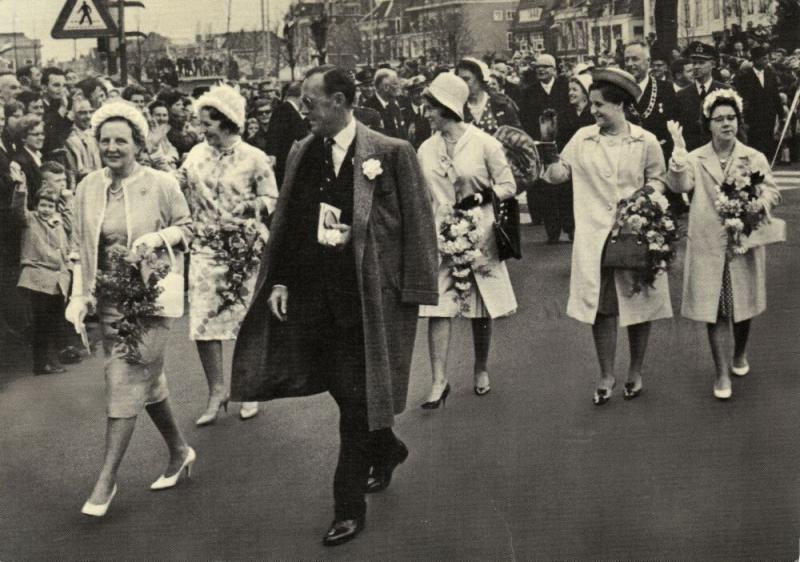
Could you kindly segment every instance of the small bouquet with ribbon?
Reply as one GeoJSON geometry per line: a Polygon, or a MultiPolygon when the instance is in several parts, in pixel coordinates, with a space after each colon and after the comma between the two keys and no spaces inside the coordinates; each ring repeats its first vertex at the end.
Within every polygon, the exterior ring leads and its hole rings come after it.
{"type": "Polygon", "coordinates": [[[112,337],[115,343],[123,348],[125,359],[131,363],[141,363],[142,359],[139,346],[147,329],[143,319],[161,315],[162,308],[156,301],[163,290],[159,283],[170,272],[170,264],[142,246],[133,252],[120,244],[108,249],[106,269],[98,270],[94,291],[94,295],[98,302],[105,303],[115,308],[122,318],[113,324],[116,334],[112,337]]]}
{"type": "Polygon", "coordinates": [[[640,293],[645,286],[653,287],[657,276],[668,271],[676,256],[675,243],[678,239],[675,221],[669,210],[669,203],[665,196],[650,186],[646,186],[636,191],[632,196],[621,200],[618,204],[616,219],[607,244],[603,262],[607,266],[633,270],[633,294],[640,293]]]}
{"type": "Polygon", "coordinates": [[[480,229],[482,214],[481,208],[477,206],[469,209],[450,208],[446,210],[440,225],[438,236],[438,248],[443,258],[448,264],[451,275],[454,280],[455,300],[459,306],[459,314],[465,314],[469,312],[469,297],[473,288],[473,280],[471,274],[487,275],[486,257],[481,248],[484,236],[480,229]]]}
{"type": "Polygon", "coordinates": [[[750,247],[746,239],[769,220],[765,204],[761,198],[765,176],[759,172],[752,172],[747,163],[740,163],[732,167],[722,183],[717,189],[717,194],[714,204],[727,235],[727,253],[729,258],[746,253],[750,247]]]}

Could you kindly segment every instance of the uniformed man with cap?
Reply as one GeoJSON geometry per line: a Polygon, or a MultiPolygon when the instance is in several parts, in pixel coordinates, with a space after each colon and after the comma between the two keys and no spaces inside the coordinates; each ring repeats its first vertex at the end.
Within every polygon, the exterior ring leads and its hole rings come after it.
{"type": "Polygon", "coordinates": [[[729,88],[726,84],[713,80],[712,72],[719,57],[716,47],[697,41],[693,41],[682,54],[692,62],[693,82],[678,92],[677,97],[679,112],[679,121],[682,126],[688,152],[710,142],[710,134],[703,131],[701,124],[702,106],[703,101],[710,92],[720,89],[729,88]]]}
{"type": "Polygon", "coordinates": [[[407,139],[417,150],[421,144],[430,137],[432,133],[429,121],[426,114],[422,97],[422,93],[427,85],[427,81],[424,75],[418,75],[409,79],[405,87],[409,97],[409,104],[403,107],[404,116],[404,120],[407,125],[407,139]]]}
{"type": "Polygon", "coordinates": [[[782,113],[782,105],[779,94],[779,86],[777,76],[769,64],[769,53],[767,49],[757,45],[751,51],[752,66],[742,70],[737,74],[734,80],[734,86],[744,101],[744,112],[743,117],[747,127],[748,144],[763,153],[770,161],[775,153],[776,143],[774,136],[779,117],[782,113]]]}

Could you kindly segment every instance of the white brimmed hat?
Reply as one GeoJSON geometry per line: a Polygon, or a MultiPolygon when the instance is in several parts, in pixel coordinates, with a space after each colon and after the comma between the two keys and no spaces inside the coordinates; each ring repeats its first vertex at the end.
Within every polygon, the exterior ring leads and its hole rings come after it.
{"type": "Polygon", "coordinates": [[[91,125],[93,130],[96,134],[102,124],[111,119],[116,118],[122,118],[128,121],[136,129],[143,139],[146,139],[149,133],[149,127],[147,121],[138,107],[127,101],[120,99],[116,99],[105,103],[94,112],[91,119],[91,125]]]}
{"type": "Polygon", "coordinates": [[[234,123],[241,130],[244,128],[246,119],[246,100],[237,90],[232,87],[225,85],[212,86],[209,91],[201,96],[194,104],[194,109],[197,114],[204,107],[210,107],[216,109],[234,123]]]}
{"type": "Polygon", "coordinates": [[[445,72],[438,75],[424,92],[433,98],[439,103],[452,111],[462,119],[464,114],[463,111],[469,95],[469,89],[466,82],[451,72],[445,72]]]}

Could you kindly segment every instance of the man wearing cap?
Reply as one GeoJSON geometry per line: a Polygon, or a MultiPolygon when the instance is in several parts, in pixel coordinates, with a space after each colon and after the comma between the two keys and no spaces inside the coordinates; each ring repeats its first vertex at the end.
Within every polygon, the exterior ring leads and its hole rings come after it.
{"type": "Polygon", "coordinates": [[[710,92],[729,87],[723,83],[713,80],[712,72],[719,55],[714,47],[695,40],[687,48],[684,52],[684,57],[689,58],[692,64],[693,83],[680,90],[677,95],[677,100],[679,112],[678,119],[683,128],[686,145],[688,152],[710,142],[710,133],[704,132],[701,125],[702,105],[705,98],[710,92]]]}
{"type": "Polygon", "coordinates": [[[556,63],[554,57],[548,54],[542,54],[535,60],[536,81],[522,90],[519,102],[519,116],[522,127],[531,137],[538,140],[542,139],[539,128],[539,118],[543,111],[548,108],[554,109],[559,116],[569,109],[569,80],[564,76],[556,76],[556,63]]]}
{"type": "Polygon", "coordinates": [[[377,133],[354,120],[352,108],[356,87],[349,73],[330,64],[309,70],[302,86],[302,99],[312,134],[295,144],[288,155],[284,183],[271,221],[270,236],[262,258],[253,301],[237,338],[232,371],[231,398],[238,400],[266,400],[330,392],[339,409],[340,448],[334,480],[334,519],[323,539],[324,546],[335,546],[353,539],[364,527],[366,511],[365,493],[381,492],[390,484],[394,470],[410,453],[393,432],[394,416],[405,408],[413,348],[416,336],[419,305],[438,303],[438,252],[435,226],[427,188],[414,150],[409,143],[377,133]]]}
{"type": "Polygon", "coordinates": [[[300,140],[308,134],[308,127],[300,111],[301,87],[301,82],[292,82],[287,87],[284,100],[272,113],[266,133],[266,153],[276,158],[274,171],[279,190],[282,184],[287,156],[294,142],[300,140]]]}
{"type": "Polygon", "coordinates": [[[414,148],[418,149],[421,144],[430,137],[432,133],[429,121],[425,112],[422,94],[427,82],[423,75],[418,75],[411,78],[406,86],[406,89],[409,95],[409,103],[404,109],[404,119],[408,126],[407,133],[407,138],[414,148]]]}
{"type": "Polygon", "coordinates": [[[363,103],[363,107],[375,110],[381,115],[383,130],[384,134],[397,138],[406,138],[406,127],[400,106],[397,100],[400,87],[399,77],[395,71],[389,68],[381,68],[376,72],[374,80],[375,94],[363,103]]]}
{"type": "Polygon", "coordinates": [[[744,100],[744,111],[743,118],[747,126],[747,137],[749,145],[762,153],[771,161],[775,151],[776,143],[774,137],[779,117],[782,113],[782,106],[779,94],[779,84],[775,73],[768,64],[769,56],[768,50],[760,46],[756,46],[751,51],[752,66],[739,72],[734,79],[734,87],[744,100]]]}

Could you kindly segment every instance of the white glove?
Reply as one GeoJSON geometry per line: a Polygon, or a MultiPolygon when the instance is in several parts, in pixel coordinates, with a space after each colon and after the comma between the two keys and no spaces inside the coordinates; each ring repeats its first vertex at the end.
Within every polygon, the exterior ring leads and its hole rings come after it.
{"type": "Polygon", "coordinates": [[[152,232],[141,236],[135,240],[131,247],[132,251],[136,251],[138,247],[143,246],[148,250],[152,251],[162,246],[164,242],[161,236],[158,233],[152,232]]]}
{"type": "Polygon", "coordinates": [[[84,321],[89,309],[89,299],[82,296],[73,296],[70,300],[65,311],[65,319],[74,326],[76,333],[81,334],[84,329],[84,321]]]}

